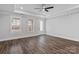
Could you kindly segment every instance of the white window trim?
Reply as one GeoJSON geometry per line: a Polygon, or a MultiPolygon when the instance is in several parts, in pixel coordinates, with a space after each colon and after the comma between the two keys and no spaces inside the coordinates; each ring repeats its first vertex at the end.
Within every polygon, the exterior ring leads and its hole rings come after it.
{"type": "Polygon", "coordinates": [[[21,31],[21,17],[19,16],[9,16],[11,17],[10,20],[10,31],[13,32],[17,32],[21,31]],[[19,18],[20,20],[20,25],[19,23],[20,29],[18,30],[13,30],[12,27],[12,22],[13,18],[19,18]]]}

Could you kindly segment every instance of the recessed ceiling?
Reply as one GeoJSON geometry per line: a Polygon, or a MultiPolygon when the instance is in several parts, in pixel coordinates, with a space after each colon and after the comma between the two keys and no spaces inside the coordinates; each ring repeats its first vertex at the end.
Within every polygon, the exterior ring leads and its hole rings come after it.
{"type": "Polygon", "coordinates": [[[15,4],[17,5],[13,4],[0,4],[0,11],[2,12],[3,11],[7,11],[14,12],[15,9],[25,12],[27,12],[34,15],[38,15],[45,14],[46,16],[50,16],[63,11],[64,10],[71,8],[75,6],[78,6],[78,4],[48,4],[45,6],[54,6],[54,8],[50,9],[49,8],[49,12],[45,12],[38,10],[40,9],[34,9],[37,8],[42,8],[42,4],[15,4]]]}

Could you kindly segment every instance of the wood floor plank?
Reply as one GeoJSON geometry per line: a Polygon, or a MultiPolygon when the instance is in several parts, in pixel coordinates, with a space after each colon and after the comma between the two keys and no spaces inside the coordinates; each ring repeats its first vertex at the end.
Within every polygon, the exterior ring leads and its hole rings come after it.
{"type": "Polygon", "coordinates": [[[79,52],[79,42],[69,40],[61,38],[51,36],[47,35],[41,35],[37,36],[26,38],[17,39],[11,40],[0,42],[0,54],[78,54],[79,52]]]}

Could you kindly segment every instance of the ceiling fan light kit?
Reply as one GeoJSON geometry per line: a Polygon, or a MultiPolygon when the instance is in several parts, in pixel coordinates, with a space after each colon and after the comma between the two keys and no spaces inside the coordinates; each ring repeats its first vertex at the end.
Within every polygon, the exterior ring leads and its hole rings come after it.
{"type": "Polygon", "coordinates": [[[34,8],[37,9],[42,9],[42,12],[44,10],[46,12],[50,12],[47,10],[54,8],[53,6],[47,7],[46,4],[42,4],[42,8],[34,8]]]}

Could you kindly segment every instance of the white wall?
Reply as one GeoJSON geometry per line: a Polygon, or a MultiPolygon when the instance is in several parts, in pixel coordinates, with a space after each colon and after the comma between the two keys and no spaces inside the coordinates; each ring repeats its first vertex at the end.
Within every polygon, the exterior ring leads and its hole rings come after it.
{"type": "Polygon", "coordinates": [[[79,41],[79,14],[75,14],[71,15],[68,15],[54,18],[46,20],[46,30],[48,35],[57,36],[57,37],[66,38],[72,40],[79,41]]]}
{"type": "MultiPolygon", "coordinates": [[[[41,33],[39,29],[39,21],[40,19],[36,17],[27,16],[23,16],[21,20],[21,28],[22,26],[21,31],[17,32],[11,32],[10,28],[10,24],[11,18],[10,16],[13,16],[17,14],[0,14],[0,41],[7,40],[20,38],[27,37],[31,36],[40,35],[41,33]],[[34,20],[34,32],[27,32],[26,28],[27,30],[27,24],[26,26],[27,21],[29,18],[33,18],[34,20]]],[[[17,16],[19,16],[18,13],[17,16]]]]}

